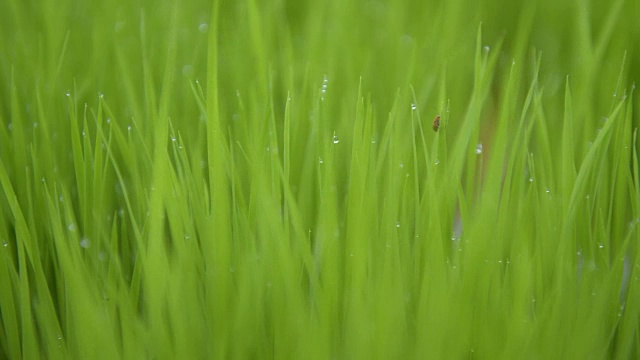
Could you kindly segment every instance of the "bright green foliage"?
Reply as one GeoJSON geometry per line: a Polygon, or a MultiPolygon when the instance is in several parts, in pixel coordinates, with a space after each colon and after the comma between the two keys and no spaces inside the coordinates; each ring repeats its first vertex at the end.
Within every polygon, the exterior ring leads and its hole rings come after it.
{"type": "Polygon", "coordinates": [[[639,98],[633,81],[640,79],[640,0],[591,1],[446,1],[328,0],[148,1],[4,0],[0,18],[0,358],[21,359],[397,359],[640,358],[640,164],[637,135],[639,98]],[[432,131],[435,115],[441,115],[439,132],[432,131]]]}

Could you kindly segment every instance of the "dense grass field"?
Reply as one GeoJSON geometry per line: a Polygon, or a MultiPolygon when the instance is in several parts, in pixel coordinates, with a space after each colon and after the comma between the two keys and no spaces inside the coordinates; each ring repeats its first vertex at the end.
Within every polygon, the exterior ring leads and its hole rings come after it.
{"type": "Polygon", "coordinates": [[[443,1],[335,0],[143,1],[3,0],[0,13],[0,358],[21,359],[630,359],[640,357],[640,171],[638,134],[640,99],[634,83],[640,79],[640,0],[443,1]]]}

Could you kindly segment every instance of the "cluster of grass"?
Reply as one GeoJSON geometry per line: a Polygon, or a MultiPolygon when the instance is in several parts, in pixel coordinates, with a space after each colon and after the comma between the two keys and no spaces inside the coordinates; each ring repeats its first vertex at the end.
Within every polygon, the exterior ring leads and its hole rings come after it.
{"type": "Polygon", "coordinates": [[[391,1],[145,1],[7,0],[0,21],[0,357],[13,359],[222,358],[366,359],[439,358],[632,358],[640,356],[640,229],[640,165],[637,134],[639,100],[633,80],[640,78],[640,3],[634,0],[594,1],[391,1]],[[441,115],[439,132],[431,130],[435,115],[441,115]]]}

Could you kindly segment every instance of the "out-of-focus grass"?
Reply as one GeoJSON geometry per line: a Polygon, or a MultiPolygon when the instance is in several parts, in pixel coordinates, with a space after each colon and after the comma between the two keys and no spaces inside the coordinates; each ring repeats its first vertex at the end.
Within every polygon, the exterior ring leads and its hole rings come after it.
{"type": "Polygon", "coordinates": [[[14,358],[225,358],[636,358],[639,354],[638,232],[640,197],[635,81],[640,75],[639,2],[524,1],[505,4],[494,1],[251,1],[201,2],[8,0],[0,16],[0,356],[14,358]],[[431,130],[435,115],[442,115],[438,133],[431,130]]]}

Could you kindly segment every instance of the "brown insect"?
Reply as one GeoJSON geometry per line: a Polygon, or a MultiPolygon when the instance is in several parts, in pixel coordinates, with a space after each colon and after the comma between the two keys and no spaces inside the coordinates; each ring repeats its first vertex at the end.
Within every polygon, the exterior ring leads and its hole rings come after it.
{"type": "Polygon", "coordinates": [[[433,129],[436,133],[439,129],[440,125],[440,118],[441,118],[439,114],[437,114],[433,122],[433,129]]]}

